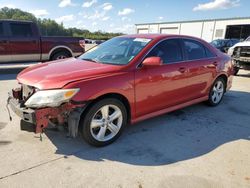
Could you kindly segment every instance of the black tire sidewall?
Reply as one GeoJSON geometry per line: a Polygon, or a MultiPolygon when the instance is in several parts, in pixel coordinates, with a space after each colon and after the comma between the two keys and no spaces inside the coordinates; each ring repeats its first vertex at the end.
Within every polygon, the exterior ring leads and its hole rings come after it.
{"type": "Polygon", "coordinates": [[[63,51],[59,52],[58,52],[52,55],[51,60],[58,60],[57,57],[60,56],[65,56],[67,58],[71,57],[70,56],[67,52],[63,51]]]}
{"type": "Polygon", "coordinates": [[[225,91],[226,87],[225,89],[226,84],[225,86],[225,80],[222,78],[217,78],[214,82],[211,88],[209,93],[209,97],[208,101],[207,101],[210,106],[216,106],[220,104],[224,96],[225,91]],[[223,88],[223,94],[219,102],[218,103],[214,103],[212,99],[213,89],[213,88],[218,81],[221,81],[222,82],[224,87],[223,88]]]}
{"type": "Polygon", "coordinates": [[[96,102],[93,106],[91,106],[88,110],[81,118],[80,122],[81,130],[81,134],[84,140],[91,145],[98,147],[100,147],[108,145],[112,143],[119,138],[125,127],[127,123],[127,112],[125,107],[123,103],[117,99],[109,98],[96,102]],[[90,125],[93,117],[100,108],[106,105],[114,105],[118,107],[121,111],[123,116],[123,120],[122,125],[118,133],[111,139],[107,141],[102,142],[97,140],[92,136],[90,128],[90,125]]]}

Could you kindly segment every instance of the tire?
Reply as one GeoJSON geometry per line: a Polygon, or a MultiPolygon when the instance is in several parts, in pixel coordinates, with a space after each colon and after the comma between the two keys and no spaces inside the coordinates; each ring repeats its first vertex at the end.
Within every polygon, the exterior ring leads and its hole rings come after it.
{"type": "Polygon", "coordinates": [[[234,67],[234,71],[233,75],[236,76],[238,73],[240,69],[239,67],[234,67]]]}
{"type": "Polygon", "coordinates": [[[59,51],[61,52],[58,52],[52,55],[51,60],[56,60],[63,59],[71,57],[71,56],[68,52],[64,51],[59,51]]]}
{"type": "Polygon", "coordinates": [[[209,98],[207,102],[207,104],[211,106],[215,106],[219,105],[223,98],[225,91],[226,86],[225,81],[223,78],[217,78],[213,84],[210,90],[209,94],[209,98]]]}
{"type": "Polygon", "coordinates": [[[80,121],[80,125],[81,129],[80,131],[84,140],[91,145],[98,147],[106,146],[114,142],[121,134],[123,130],[127,123],[127,112],[125,107],[123,103],[117,99],[112,98],[108,98],[97,102],[92,106],[88,110],[85,114],[83,114],[80,121]]]}

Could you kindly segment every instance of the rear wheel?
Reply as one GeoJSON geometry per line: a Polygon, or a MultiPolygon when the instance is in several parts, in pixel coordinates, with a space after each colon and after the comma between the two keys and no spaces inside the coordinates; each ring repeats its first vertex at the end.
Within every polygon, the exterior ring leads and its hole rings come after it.
{"type": "Polygon", "coordinates": [[[221,102],[225,92],[225,82],[223,78],[217,78],[210,90],[209,97],[208,101],[207,101],[210,106],[216,106],[221,102]]]}
{"type": "Polygon", "coordinates": [[[110,144],[116,140],[121,134],[123,129],[126,125],[127,121],[127,112],[125,107],[122,102],[116,99],[110,99],[112,98],[108,99],[104,99],[94,104],[82,118],[80,122],[80,126],[82,126],[82,130],[81,132],[84,139],[86,141],[90,144],[96,146],[104,146],[110,144]]]}
{"type": "Polygon", "coordinates": [[[59,51],[61,52],[58,52],[53,55],[52,54],[51,60],[56,60],[63,59],[71,57],[71,56],[68,52],[64,51],[59,51]]]}

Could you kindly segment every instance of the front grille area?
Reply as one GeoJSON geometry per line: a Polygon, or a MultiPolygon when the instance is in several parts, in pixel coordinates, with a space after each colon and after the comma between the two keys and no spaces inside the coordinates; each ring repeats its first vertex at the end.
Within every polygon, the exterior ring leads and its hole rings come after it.
{"type": "Polygon", "coordinates": [[[236,58],[241,58],[239,57],[244,58],[250,58],[250,47],[246,46],[242,47],[236,47],[234,51],[233,56],[236,58]]]}
{"type": "Polygon", "coordinates": [[[241,47],[240,53],[240,57],[250,57],[250,47],[241,47]]]}

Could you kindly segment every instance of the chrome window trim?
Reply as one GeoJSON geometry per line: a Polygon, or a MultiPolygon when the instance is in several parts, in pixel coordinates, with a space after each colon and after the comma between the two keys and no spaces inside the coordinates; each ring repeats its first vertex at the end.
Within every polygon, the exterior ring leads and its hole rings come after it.
{"type": "MultiPolygon", "coordinates": [[[[141,61],[136,67],[137,68],[141,68],[140,66],[145,58],[158,44],[167,40],[176,39],[184,39],[193,40],[200,43],[204,46],[199,40],[187,37],[172,37],[170,38],[166,38],[159,41],[153,46],[151,48],[143,57],[141,61]]],[[[196,59],[190,60],[186,60],[175,62],[170,63],[166,64],[162,64],[164,65],[167,65],[181,63],[185,62],[198,61],[206,59],[209,60],[214,59],[218,57],[217,54],[212,53],[216,56],[214,57],[206,58],[196,59]]]]}

